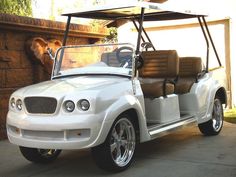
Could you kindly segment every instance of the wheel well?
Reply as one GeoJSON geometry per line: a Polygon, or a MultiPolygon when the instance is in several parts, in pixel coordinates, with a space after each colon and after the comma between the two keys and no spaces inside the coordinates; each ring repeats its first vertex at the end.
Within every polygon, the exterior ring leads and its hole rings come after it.
{"type": "Polygon", "coordinates": [[[135,125],[135,129],[136,135],[137,139],[136,137],[137,142],[140,142],[140,130],[139,126],[138,115],[135,109],[131,109],[127,110],[121,114],[128,114],[134,123],[135,125]]]}
{"type": "Polygon", "coordinates": [[[227,105],[227,96],[225,88],[222,87],[218,89],[215,95],[215,97],[219,98],[222,104],[225,104],[225,108],[227,105]]]}

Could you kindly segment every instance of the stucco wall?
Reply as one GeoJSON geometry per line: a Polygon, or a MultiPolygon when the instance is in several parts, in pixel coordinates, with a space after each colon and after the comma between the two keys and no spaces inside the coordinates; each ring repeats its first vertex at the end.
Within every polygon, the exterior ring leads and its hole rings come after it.
{"type": "MultiPolygon", "coordinates": [[[[6,116],[8,109],[8,101],[10,96],[12,92],[19,88],[39,82],[43,80],[43,77],[39,77],[39,73],[44,74],[42,66],[40,65],[35,66],[27,55],[25,51],[25,44],[28,39],[35,37],[41,37],[45,39],[57,39],[62,41],[63,37],[63,33],[65,28],[65,23],[22,17],[4,14],[0,14],[0,139],[6,138],[6,116]]],[[[87,44],[96,42],[105,37],[107,33],[106,29],[102,28],[92,28],[87,26],[71,24],[71,31],[67,43],[71,45],[78,44],[87,44]]]]}

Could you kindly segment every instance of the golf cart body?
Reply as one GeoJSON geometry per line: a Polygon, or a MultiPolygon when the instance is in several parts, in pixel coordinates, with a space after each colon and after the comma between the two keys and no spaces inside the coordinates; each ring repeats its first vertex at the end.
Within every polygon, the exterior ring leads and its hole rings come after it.
{"type": "Polygon", "coordinates": [[[186,125],[198,124],[201,131],[207,135],[214,135],[219,133],[223,125],[222,104],[226,104],[226,92],[224,87],[212,77],[212,71],[208,70],[209,56],[209,45],[213,48],[219,67],[222,67],[205,20],[205,15],[185,11],[168,9],[163,5],[155,3],[139,2],[141,3],[126,3],[125,5],[110,7],[105,6],[86,11],[67,13],[68,18],[63,45],[56,53],[55,58],[53,72],[51,80],[17,90],[12,94],[9,104],[9,111],[7,117],[7,129],[10,142],[19,145],[23,154],[28,160],[37,161],[29,157],[28,149],[75,149],[92,148],[95,159],[99,166],[106,169],[119,171],[127,168],[131,163],[135,149],[135,143],[148,141],[161,136],[186,125]],[[176,50],[158,50],[152,43],[145,30],[143,23],[147,21],[170,20],[186,19],[187,18],[197,18],[206,41],[207,48],[206,63],[203,63],[200,57],[196,56],[183,57],[179,56],[176,50]],[[120,20],[132,21],[138,33],[137,43],[135,45],[127,43],[119,44],[97,44],[77,46],[65,46],[69,31],[71,17],[90,18],[104,20],[111,20],[115,23],[120,20]],[[102,153],[112,165],[104,165],[100,158],[102,153]],[[104,147],[109,147],[111,152],[105,152],[104,147]]]}

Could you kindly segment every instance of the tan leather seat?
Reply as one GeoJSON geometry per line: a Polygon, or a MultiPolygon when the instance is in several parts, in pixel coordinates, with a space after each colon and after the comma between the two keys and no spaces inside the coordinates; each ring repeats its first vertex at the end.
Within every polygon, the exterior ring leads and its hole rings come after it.
{"type": "Polygon", "coordinates": [[[168,79],[172,79],[177,77],[178,73],[179,65],[179,61],[177,53],[175,50],[163,50],[161,51],[146,51],[141,53],[141,56],[143,60],[143,65],[141,69],[139,69],[139,75],[142,79],[141,87],[145,97],[156,97],[165,96],[169,94],[173,94],[175,88],[173,83],[168,82],[168,79]],[[154,81],[150,82],[146,82],[144,81],[149,79],[154,79],[154,81]],[[159,81],[155,81],[156,78],[159,81]]]}
{"type": "Polygon", "coordinates": [[[195,82],[197,82],[198,75],[202,70],[202,62],[200,57],[180,57],[179,60],[179,76],[177,81],[175,85],[175,93],[177,94],[181,94],[188,93],[195,82]]]}
{"type": "Polygon", "coordinates": [[[147,97],[156,98],[161,96],[165,96],[169,94],[173,94],[175,89],[174,84],[170,83],[166,83],[165,85],[164,81],[156,81],[158,82],[149,83],[145,83],[141,84],[141,86],[144,96],[147,97]]]}

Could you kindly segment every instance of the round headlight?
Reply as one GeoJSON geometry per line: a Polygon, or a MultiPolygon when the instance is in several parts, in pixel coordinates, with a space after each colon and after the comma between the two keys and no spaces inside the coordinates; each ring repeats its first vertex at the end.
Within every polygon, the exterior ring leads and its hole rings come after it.
{"type": "Polygon", "coordinates": [[[15,98],[11,98],[10,102],[10,106],[13,108],[15,108],[15,103],[16,105],[15,100],[15,98]]]}
{"type": "Polygon", "coordinates": [[[89,109],[90,105],[89,101],[85,99],[83,99],[79,101],[78,104],[79,109],[84,110],[82,111],[87,111],[89,109]]]}
{"type": "Polygon", "coordinates": [[[68,100],[68,102],[67,100],[64,104],[64,107],[67,112],[73,112],[75,108],[75,105],[73,101],[68,100]]]}
{"type": "Polygon", "coordinates": [[[22,100],[18,99],[16,102],[16,107],[20,112],[22,109],[22,100]]]}

